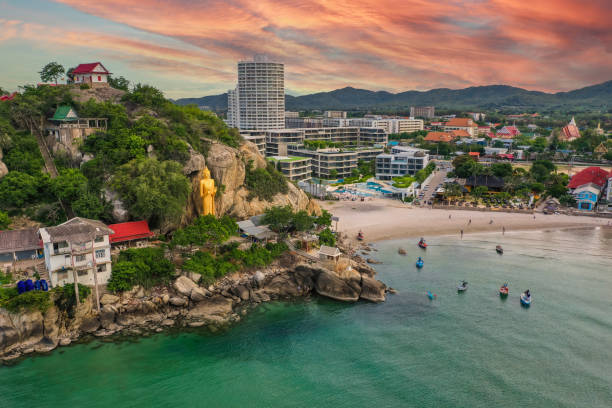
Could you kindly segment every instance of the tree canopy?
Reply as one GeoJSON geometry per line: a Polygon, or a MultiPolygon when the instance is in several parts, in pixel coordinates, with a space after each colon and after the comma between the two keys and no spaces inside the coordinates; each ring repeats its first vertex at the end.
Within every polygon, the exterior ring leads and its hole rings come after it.
{"type": "Polygon", "coordinates": [[[57,85],[57,81],[65,72],[64,67],[60,64],[56,62],[50,62],[42,68],[43,69],[39,72],[41,80],[44,82],[49,82],[54,81],[57,85]]]}

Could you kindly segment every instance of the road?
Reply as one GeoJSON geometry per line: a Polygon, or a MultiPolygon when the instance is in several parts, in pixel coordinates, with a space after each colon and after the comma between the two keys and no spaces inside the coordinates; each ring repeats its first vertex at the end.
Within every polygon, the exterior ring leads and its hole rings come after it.
{"type": "Polygon", "coordinates": [[[440,170],[436,170],[433,175],[427,186],[429,186],[420,202],[425,203],[432,199],[432,198],[435,193],[436,187],[440,184],[442,184],[444,180],[447,176],[448,170],[444,169],[440,170]]]}

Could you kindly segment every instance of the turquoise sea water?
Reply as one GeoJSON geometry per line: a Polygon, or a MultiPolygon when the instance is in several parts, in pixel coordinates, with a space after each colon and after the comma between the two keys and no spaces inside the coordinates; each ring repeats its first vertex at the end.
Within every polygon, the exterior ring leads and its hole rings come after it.
{"type": "Polygon", "coordinates": [[[176,406],[205,407],[595,407],[612,407],[612,229],[465,236],[463,242],[453,237],[431,238],[426,252],[417,248],[413,239],[378,243],[375,256],[386,263],[377,266],[379,278],[400,291],[383,304],[359,303],[353,306],[316,298],[308,301],[262,305],[229,331],[218,335],[197,331],[157,335],[132,342],[112,343],[93,342],[56,350],[49,355],[28,358],[13,366],[0,368],[0,407],[172,407],[176,406]],[[530,309],[520,308],[519,293],[529,287],[534,299],[530,309]],[[504,302],[496,291],[504,281],[509,281],[510,295],[504,302]],[[462,278],[470,282],[468,292],[458,295],[455,287],[462,278]],[[425,268],[416,270],[414,260],[424,254],[425,268]],[[493,249],[500,242],[506,253],[499,257],[493,249]],[[425,294],[428,289],[437,294],[437,299],[431,302],[425,294]],[[406,257],[396,254],[400,245],[409,251],[406,257]]]}

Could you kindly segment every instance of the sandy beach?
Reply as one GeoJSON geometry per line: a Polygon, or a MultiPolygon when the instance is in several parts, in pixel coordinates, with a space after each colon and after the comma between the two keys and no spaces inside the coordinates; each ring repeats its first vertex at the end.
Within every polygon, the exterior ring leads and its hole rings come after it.
{"type": "Polygon", "coordinates": [[[445,235],[460,235],[462,229],[465,236],[472,233],[483,232],[506,232],[530,230],[540,230],[573,227],[586,227],[607,226],[612,220],[604,218],[560,215],[545,215],[537,212],[535,215],[500,212],[488,212],[457,210],[446,210],[423,208],[414,208],[396,201],[384,199],[375,199],[371,201],[352,201],[320,202],[321,207],[331,212],[334,216],[339,217],[338,230],[354,240],[359,230],[363,231],[367,242],[407,237],[423,237],[445,235]]]}

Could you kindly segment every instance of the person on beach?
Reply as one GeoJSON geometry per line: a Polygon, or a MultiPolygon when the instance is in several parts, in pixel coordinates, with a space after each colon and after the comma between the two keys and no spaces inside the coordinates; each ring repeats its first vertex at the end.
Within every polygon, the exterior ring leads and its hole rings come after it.
{"type": "Polygon", "coordinates": [[[491,219],[489,223],[489,224],[493,224],[493,219],[491,219]]]}
{"type": "Polygon", "coordinates": [[[471,218],[470,218],[468,222],[468,225],[470,225],[472,221],[471,218]]]}
{"type": "Polygon", "coordinates": [[[460,230],[461,240],[463,237],[464,232],[463,229],[460,230]]]}
{"type": "Polygon", "coordinates": [[[450,213],[448,218],[449,218],[450,221],[451,217],[451,215],[450,213]]]}
{"type": "Polygon", "coordinates": [[[502,235],[505,235],[505,228],[506,227],[502,226],[502,235]]]}

